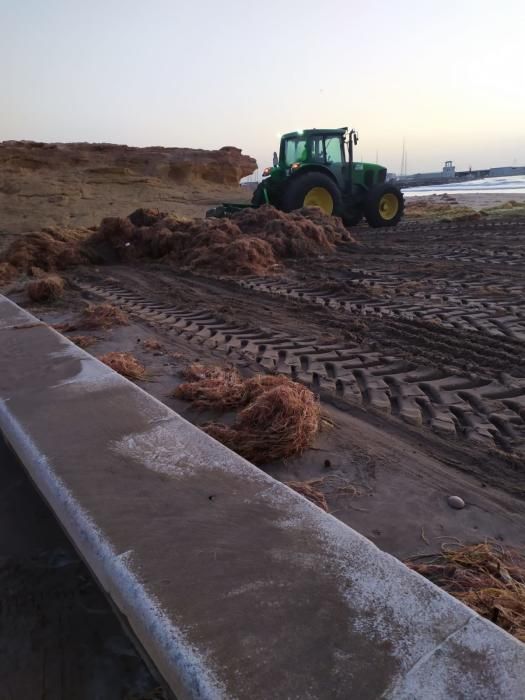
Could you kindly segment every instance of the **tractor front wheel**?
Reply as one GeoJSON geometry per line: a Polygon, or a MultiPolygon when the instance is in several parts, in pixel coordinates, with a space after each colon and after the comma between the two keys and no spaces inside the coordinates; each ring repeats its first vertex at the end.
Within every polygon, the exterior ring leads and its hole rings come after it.
{"type": "Polygon", "coordinates": [[[340,216],[342,209],[342,200],[340,191],[337,185],[329,176],[319,172],[307,172],[293,177],[288,184],[282,199],[282,207],[284,211],[291,211],[305,207],[319,207],[325,214],[340,216]]]}
{"type": "Polygon", "coordinates": [[[403,214],[404,208],[404,200],[402,192],[398,187],[388,184],[384,184],[376,187],[369,191],[365,200],[364,210],[366,219],[368,223],[371,227],[387,227],[397,225],[403,214]]]}

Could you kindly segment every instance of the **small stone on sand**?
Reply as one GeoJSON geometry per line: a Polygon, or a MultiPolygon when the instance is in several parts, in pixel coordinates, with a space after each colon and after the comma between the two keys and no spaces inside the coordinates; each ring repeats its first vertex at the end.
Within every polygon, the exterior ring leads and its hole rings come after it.
{"type": "Polygon", "coordinates": [[[461,509],[465,507],[465,503],[463,499],[461,497],[457,496],[449,496],[447,500],[449,506],[455,509],[461,509]]]}

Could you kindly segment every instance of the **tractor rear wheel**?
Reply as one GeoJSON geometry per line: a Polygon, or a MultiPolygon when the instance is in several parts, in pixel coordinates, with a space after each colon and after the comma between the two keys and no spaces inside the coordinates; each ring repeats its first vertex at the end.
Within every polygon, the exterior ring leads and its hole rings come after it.
{"type": "Polygon", "coordinates": [[[340,216],[342,209],[342,200],[341,193],[337,185],[329,176],[316,171],[297,175],[291,179],[287,186],[282,199],[282,207],[284,211],[290,211],[304,207],[319,207],[325,214],[340,216]]]}
{"type": "Polygon", "coordinates": [[[265,195],[265,187],[263,182],[259,183],[254,191],[251,202],[252,206],[257,207],[261,206],[267,203],[265,195]]]}
{"type": "Polygon", "coordinates": [[[387,227],[397,225],[403,214],[404,208],[404,200],[403,195],[399,188],[393,185],[388,184],[384,184],[376,187],[369,191],[365,200],[364,211],[368,224],[372,227],[387,227]]]}

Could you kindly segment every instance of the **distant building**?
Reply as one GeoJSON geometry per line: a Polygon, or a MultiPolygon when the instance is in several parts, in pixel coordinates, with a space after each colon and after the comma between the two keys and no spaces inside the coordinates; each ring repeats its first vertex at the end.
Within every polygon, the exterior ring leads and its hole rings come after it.
{"type": "Polygon", "coordinates": [[[442,171],[444,179],[445,178],[454,178],[455,176],[455,167],[450,159],[446,161],[442,171]]]}

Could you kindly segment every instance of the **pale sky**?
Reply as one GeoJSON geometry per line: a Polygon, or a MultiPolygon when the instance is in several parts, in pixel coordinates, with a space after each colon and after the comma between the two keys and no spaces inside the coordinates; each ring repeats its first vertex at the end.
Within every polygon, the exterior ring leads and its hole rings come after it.
{"type": "Polygon", "coordinates": [[[352,126],[359,130],[358,159],[383,162],[394,173],[400,170],[403,136],[407,142],[408,172],[441,169],[444,160],[451,158],[459,169],[525,164],[525,0],[322,0],[47,0],[0,0],[2,35],[0,46],[0,140],[82,141],[211,148],[234,144],[258,159],[260,167],[270,164],[278,133],[302,128],[352,126]]]}

